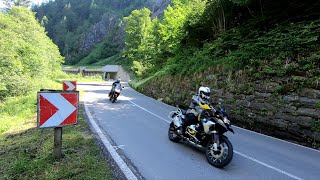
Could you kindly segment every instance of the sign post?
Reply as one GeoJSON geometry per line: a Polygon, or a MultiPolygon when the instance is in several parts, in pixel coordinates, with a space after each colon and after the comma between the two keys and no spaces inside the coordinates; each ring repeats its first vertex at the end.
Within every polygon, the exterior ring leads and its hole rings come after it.
{"type": "Polygon", "coordinates": [[[37,115],[38,123],[38,128],[54,128],[54,157],[58,159],[62,157],[61,149],[62,145],[62,127],[70,125],[77,125],[79,102],[79,91],[69,91],[49,90],[45,90],[38,92],[38,111],[37,115]]]}
{"type": "Polygon", "coordinates": [[[56,159],[60,159],[62,156],[62,127],[57,127],[55,128],[54,129],[54,156],[56,159]]]}

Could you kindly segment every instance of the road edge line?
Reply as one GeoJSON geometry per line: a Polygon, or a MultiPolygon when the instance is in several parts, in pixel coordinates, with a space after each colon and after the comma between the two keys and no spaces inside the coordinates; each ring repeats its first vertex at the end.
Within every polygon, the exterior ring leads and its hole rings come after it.
{"type": "Polygon", "coordinates": [[[116,163],[124,175],[125,175],[128,180],[136,180],[138,179],[131,170],[125,162],[121,157],[115,150],[107,138],[101,130],[100,128],[94,120],[88,108],[86,103],[84,101],[83,105],[84,104],[85,111],[89,120],[90,123],[93,128],[92,129],[98,136],[101,141],[110,154],[113,159],[116,163]]]}
{"type": "Polygon", "coordinates": [[[301,178],[296,176],[289,173],[285,171],[275,167],[266,163],[260,161],[254,158],[244,154],[234,150],[233,149],[234,153],[235,153],[243,157],[253,161],[259,164],[274,170],[278,172],[288,176],[294,179],[299,180],[304,180],[301,178]]]}
{"type": "Polygon", "coordinates": [[[155,116],[164,121],[168,123],[170,123],[170,121],[169,121],[154,113],[146,109],[135,103],[130,100],[127,100],[130,102],[141,109],[155,116]]]}
{"type": "Polygon", "coordinates": [[[274,137],[264,134],[263,134],[250,130],[237,126],[233,125],[232,127],[234,127],[238,129],[239,129],[252,133],[262,136],[273,139],[274,140],[276,140],[286,143],[297,146],[298,147],[304,148],[310,150],[320,153],[320,150],[311,148],[309,147],[298,144],[288,141],[278,138],[274,137]]]}

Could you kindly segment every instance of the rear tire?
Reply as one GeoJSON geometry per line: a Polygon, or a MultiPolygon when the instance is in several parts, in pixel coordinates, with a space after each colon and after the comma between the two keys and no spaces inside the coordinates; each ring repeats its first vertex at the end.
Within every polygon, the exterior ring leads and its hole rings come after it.
{"type": "Polygon", "coordinates": [[[178,137],[177,132],[176,132],[172,121],[170,125],[169,124],[168,136],[170,140],[176,143],[178,143],[181,139],[182,138],[178,137]]]}
{"type": "Polygon", "coordinates": [[[221,150],[219,151],[215,151],[212,149],[213,143],[212,141],[209,141],[206,147],[206,157],[209,163],[215,167],[220,168],[222,168],[230,163],[233,157],[233,147],[231,143],[226,136],[222,136],[220,140],[220,144],[221,150]]]}

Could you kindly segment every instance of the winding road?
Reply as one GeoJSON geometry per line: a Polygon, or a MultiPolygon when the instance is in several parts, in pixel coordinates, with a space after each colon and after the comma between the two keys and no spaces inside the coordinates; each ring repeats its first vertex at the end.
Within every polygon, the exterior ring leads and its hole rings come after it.
{"type": "Polygon", "coordinates": [[[77,89],[86,91],[85,95],[83,99],[86,111],[92,126],[99,135],[105,145],[128,179],[145,179],[152,180],[161,179],[165,180],[228,179],[300,179],[313,180],[320,179],[320,151],[315,150],[263,135],[234,126],[235,134],[229,133],[226,134],[232,143],[234,148],[234,156],[232,161],[229,165],[222,169],[215,168],[208,163],[205,156],[204,150],[185,143],[174,143],[169,140],[167,134],[170,119],[167,117],[169,112],[175,109],[175,108],[141,94],[135,91],[126,85],[121,95],[116,103],[111,103],[108,99],[107,95],[111,87],[111,82],[104,82],[102,83],[78,83],[77,89]]]}

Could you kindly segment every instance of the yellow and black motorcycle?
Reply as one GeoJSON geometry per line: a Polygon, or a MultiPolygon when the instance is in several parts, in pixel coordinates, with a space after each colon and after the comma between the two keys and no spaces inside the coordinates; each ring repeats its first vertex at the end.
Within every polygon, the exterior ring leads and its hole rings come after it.
{"type": "Polygon", "coordinates": [[[186,111],[179,108],[175,111],[170,112],[169,116],[172,120],[169,127],[168,135],[170,140],[177,143],[181,140],[186,140],[192,144],[206,148],[206,157],[209,163],[217,168],[221,168],[225,166],[230,163],[233,157],[233,147],[230,141],[224,134],[229,131],[234,133],[229,120],[221,99],[219,99],[219,105],[215,108],[207,104],[199,104],[203,110],[198,116],[198,123],[195,125],[191,125],[186,127],[185,133],[181,133],[186,111]]]}

